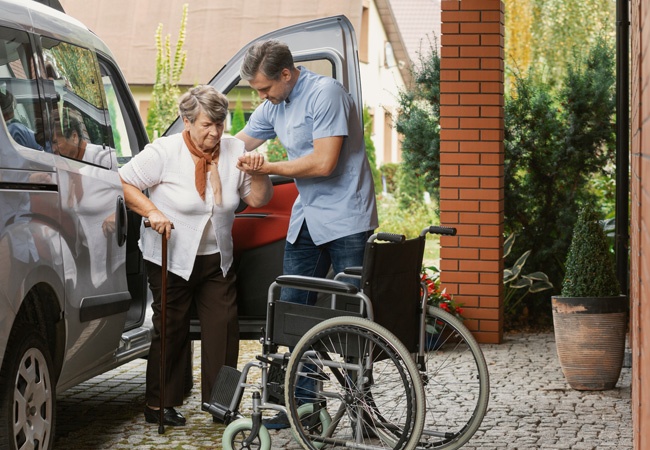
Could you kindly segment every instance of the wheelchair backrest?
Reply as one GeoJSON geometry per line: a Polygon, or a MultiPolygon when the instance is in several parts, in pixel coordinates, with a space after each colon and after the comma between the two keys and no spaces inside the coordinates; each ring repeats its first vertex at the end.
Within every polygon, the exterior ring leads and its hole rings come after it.
{"type": "Polygon", "coordinates": [[[419,328],[419,310],[421,299],[421,288],[420,281],[425,242],[425,237],[421,236],[416,238],[397,242],[384,242],[376,240],[366,243],[361,283],[362,291],[371,299],[374,311],[374,320],[394,333],[410,351],[415,352],[417,348],[419,328]]]}

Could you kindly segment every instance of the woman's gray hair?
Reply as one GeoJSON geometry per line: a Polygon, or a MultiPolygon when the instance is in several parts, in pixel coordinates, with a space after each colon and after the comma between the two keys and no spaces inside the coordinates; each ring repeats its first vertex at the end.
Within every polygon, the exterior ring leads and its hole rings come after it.
{"type": "Polygon", "coordinates": [[[265,40],[267,41],[258,42],[250,46],[247,51],[240,69],[240,74],[242,79],[249,81],[255,77],[258,72],[270,80],[275,80],[279,79],[283,69],[294,69],[294,64],[293,57],[289,48],[287,45],[277,40],[265,40]]]}
{"type": "Polygon", "coordinates": [[[224,122],[227,116],[229,103],[225,95],[224,95],[211,86],[207,85],[199,85],[188,90],[179,100],[179,114],[182,118],[186,118],[192,125],[201,112],[204,112],[213,123],[220,123],[224,122]]]}

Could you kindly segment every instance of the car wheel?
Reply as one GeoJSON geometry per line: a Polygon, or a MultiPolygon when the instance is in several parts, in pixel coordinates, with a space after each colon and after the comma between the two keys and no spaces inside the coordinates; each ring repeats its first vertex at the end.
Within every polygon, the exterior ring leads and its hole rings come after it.
{"type": "Polygon", "coordinates": [[[55,405],[56,399],[51,357],[44,339],[33,326],[21,326],[10,338],[0,374],[0,448],[14,450],[25,448],[51,449],[53,445],[55,418],[55,405]]]}

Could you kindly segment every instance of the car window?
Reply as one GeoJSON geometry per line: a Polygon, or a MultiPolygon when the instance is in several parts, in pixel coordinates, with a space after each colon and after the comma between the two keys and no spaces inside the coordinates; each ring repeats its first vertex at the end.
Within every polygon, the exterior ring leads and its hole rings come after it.
{"type": "Polygon", "coordinates": [[[0,104],[4,121],[10,136],[15,142],[23,146],[37,150],[44,151],[43,117],[38,93],[32,47],[26,32],[0,27],[0,104]]]}
{"type": "Polygon", "coordinates": [[[137,136],[133,124],[139,123],[139,117],[134,117],[135,112],[131,110],[131,116],[124,100],[128,89],[117,74],[117,69],[108,62],[100,57],[99,60],[103,86],[105,91],[114,147],[116,151],[118,162],[120,166],[126,163],[132,156],[138,152],[139,148],[137,136]]]}
{"type": "Polygon", "coordinates": [[[54,95],[48,96],[52,102],[52,147],[55,154],[107,168],[113,167],[115,158],[110,131],[107,120],[106,99],[97,59],[94,53],[85,48],[48,38],[42,38],[43,55],[47,78],[44,82],[54,91],[54,95]]]}

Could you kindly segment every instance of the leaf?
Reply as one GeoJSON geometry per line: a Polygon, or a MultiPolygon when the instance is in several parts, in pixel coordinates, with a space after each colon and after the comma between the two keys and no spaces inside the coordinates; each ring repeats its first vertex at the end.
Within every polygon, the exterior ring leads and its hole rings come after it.
{"type": "Polygon", "coordinates": [[[526,277],[535,280],[543,281],[547,281],[548,283],[549,279],[548,277],[545,273],[537,271],[539,272],[534,272],[526,275],[526,277]]]}
{"type": "Polygon", "coordinates": [[[505,259],[510,253],[515,240],[516,234],[514,233],[507,237],[504,243],[504,253],[503,258],[505,259]]]}
{"type": "Polygon", "coordinates": [[[426,327],[426,332],[433,334],[437,332],[436,326],[428,323],[427,322],[425,329],[426,327]]]}
{"type": "Polygon", "coordinates": [[[519,257],[511,269],[514,275],[518,276],[526,262],[527,259],[531,252],[531,250],[528,250],[523,254],[519,257]]]}
{"type": "Polygon", "coordinates": [[[516,289],[527,288],[531,286],[533,282],[530,279],[526,278],[521,278],[514,283],[510,285],[511,288],[516,289]]]}
{"type": "Polygon", "coordinates": [[[553,288],[553,284],[551,282],[547,281],[537,281],[539,282],[534,282],[530,288],[529,292],[534,293],[541,292],[545,290],[551,289],[553,288]]]}
{"type": "Polygon", "coordinates": [[[513,280],[517,277],[515,274],[513,274],[512,270],[508,269],[504,269],[504,284],[506,284],[513,280]]]}

